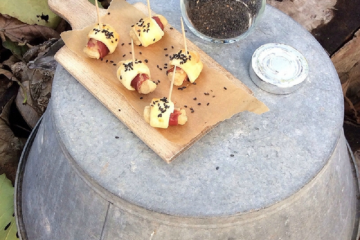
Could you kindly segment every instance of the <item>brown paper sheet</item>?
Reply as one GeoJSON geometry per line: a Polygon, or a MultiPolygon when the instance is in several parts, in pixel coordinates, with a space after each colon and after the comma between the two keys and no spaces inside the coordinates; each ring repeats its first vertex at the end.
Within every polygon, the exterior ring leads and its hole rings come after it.
{"type": "MultiPolygon", "coordinates": [[[[170,83],[166,75],[165,63],[169,63],[169,56],[184,48],[181,35],[177,30],[173,29],[168,25],[164,28],[165,35],[160,41],[148,47],[135,46],[135,57],[143,61],[147,59],[153,81],[161,80],[155,91],[147,95],[140,95],[135,91],[128,91],[116,77],[117,66],[112,65],[126,59],[131,59],[131,49],[129,33],[131,26],[146,15],[125,1],[121,0],[113,0],[109,9],[110,15],[105,15],[102,19],[102,24],[109,24],[114,27],[120,36],[118,47],[114,53],[105,57],[102,61],[88,58],[82,51],[87,42],[87,35],[96,23],[81,30],[75,30],[62,33],[61,36],[68,48],[83,59],[85,63],[106,81],[98,84],[111,84],[116,86],[115,90],[121,93],[142,117],[145,106],[150,104],[152,98],[168,96],[170,83]]],[[[222,121],[231,117],[235,114],[244,111],[250,111],[260,115],[269,110],[261,101],[257,100],[245,86],[228,72],[222,68],[218,68],[217,64],[203,52],[199,51],[205,67],[194,85],[190,83],[184,85],[185,89],[180,91],[175,85],[171,96],[176,107],[185,108],[188,116],[188,122],[183,126],[177,126],[158,130],[166,139],[180,145],[188,144],[204,131],[222,121]],[[190,108],[194,110],[192,114],[190,108]]],[[[188,50],[197,50],[197,47],[188,41],[188,50]]]]}

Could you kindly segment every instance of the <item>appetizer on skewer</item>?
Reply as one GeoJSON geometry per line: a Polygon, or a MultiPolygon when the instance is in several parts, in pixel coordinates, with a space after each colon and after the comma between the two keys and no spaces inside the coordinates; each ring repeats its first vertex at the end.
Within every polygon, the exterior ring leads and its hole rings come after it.
{"type": "Polygon", "coordinates": [[[129,90],[133,91],[135,90],[141,94],[147,94],[154,91],[157,86],[151,79],[150,71],[146,64],[141,61],[135,59],[135,53],[134,49],[133,40],[131,40],[132,52],[132,59],[118,62],[120,66],[117,70],[117,77],[122,84],[129,90]]]}
{"type": "Polygon", "coordinates": [[[148,17],[142,18],[135,24],[132,27],[130,31],[130,36],[133,40],[136,45],[141,46],[139,45],[146,47],[160,40],[164,35],[164,28],[167,24],[168,23],[166,19],[166,18],[161,15],[159,15],[151,16],[150,1],[149,3],[149,0],[147,1],[148,5],[148,17]]]}
{"type": "Polygon", "coordinates": [[[163,30],[167,23],[167,21],[164,16],[158,15],[156,15],[152,17],[148,17],[140,19],[135,25],[133,25],[130,31],[130,36],[134,41],[135,44],[140,46],[141,45],[145,47],[157,42],[158,41],[164,36],[164,32],[163,30]]]}
{"type": "Polygon", "coordinates": [[[166,97],[162,98],[155,98],[151,100],[150,106],[146,106],[144,110],[144,118],[146,122],[150,124],[150,126],[158,128],[167,128],[170,126],[184,125],[187,121],[186,111],[183,109],[174,107],[174,103],[168,101],[166,97]]]}
{"type": "Polygon", "coordinates": [[[181,20],[181,24],[184,43],[185,49],[180,50],[177,54],[173,54],[170,58],[169,69],[167,72],[168,77],[171,82],[174,76],[173,84],[177,86],[181,86],[186,80],[190,81],[192,84],[198,78],[203,68],[203,64],[200,59],[200,55],[194,51],[188,51],[187,48],[186,37],[182,17],[181,20]],[[175,67],[175,72],[174,70],[175,67]]]}
{"type": "Polygon", "coordinates": [[[177,54],[173,54],[170,58],[169,66],[169,70],[167,72],[168,78],[170,81],[175,73],[175,75],[174,85],[179,86],[180,86],[187,80],[191,82],[192,83],[196,82],[195,81],[199,76],[203,68],[203,64],[200,59],[200,55],[197,52],[193,51],[188,52],[188,54],[185,54],[185,50],[180,50],[177,54]],[[174,70],[173,72],[175,66],[176,66],[176,70],[173,74],[174,70]]]}
{"type": "MultiPolygon", "coordinates": [[[[171,95],[172,95],[174,76],[170,85],[169,98],[164,97],[160,99],[155,97],[150,104],[150,106],[146,106],[144,110],[144,118],[146,122],[150,124],[150,126],[158,128],[167,128],[170,126],[184,125],[187,121],[186,111],[183,109],[174,107],[174,103],[171,100],[171,95]]],[[[174,72],[177,70],[175,65],[174,72]]]]}
{"type": "Polygon", "coordinates": [[[120,81],[127,89],[132,91],[136,91],[141,94],[147,94],[154,91],[157,85],[151,80],[150,71],[146,64],[140,61],[125,60],[127,61],[122,61],[117,64],[121,66],[117,69],[117,76],[120,81]]]}
{"type": "Polygon", "coordinates": [[[85,54],[91,58],[99,59],[104,57],[108,54],[110,54],[114,52],[118,44],[119,40],[119,36],[113,27],[107,24],[102,24],[101,22],[97,0],[96,3],[97,18],[98,22],[91,30],[88,35],[88,41],[86,46],[83,50],[85,54]]]}
{"type": "Polygon", "coordinates": [[[118,44],[119,40],[119,36],[114,29],[110,25],[106,24],[100,25],[98,24],[97,23],[89,33],[88,36],[88,42],[86,46],[83,51],[91,58],[95,58],[97,59],[104,58],[105,56],[114,52],[118,44]]]}

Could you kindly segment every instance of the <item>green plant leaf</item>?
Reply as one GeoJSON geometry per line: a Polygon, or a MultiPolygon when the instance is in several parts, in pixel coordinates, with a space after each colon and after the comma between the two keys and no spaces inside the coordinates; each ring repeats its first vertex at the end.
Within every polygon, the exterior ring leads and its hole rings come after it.
{"type": "Polygon", "coordinates": [[[12,185],[10,180],[6,178],[5,174],[1,174],[3,175],[0,175],[0,206],[0,240],[14,240],[19,239],[17,236],[17,228],[14,215],[14,189],[12,185]]]}
{"type": "Polygon", "coordinates": [[[29,48],[25,45],[22,46],[7,39],[6,41],[2,42],[3,47],[11,51],[17,58],[22,59],[22,56],[27,52],[29,48]]]}
{"type": "Polygon", "coordinates": [[[0,5],[1,13],[9,15],[23,22],[30,24],[36,24],[54,28],[59,24],[61,18],[55,14],[49,9],[48,4],[48,0],[1,0],[0,5]]]}

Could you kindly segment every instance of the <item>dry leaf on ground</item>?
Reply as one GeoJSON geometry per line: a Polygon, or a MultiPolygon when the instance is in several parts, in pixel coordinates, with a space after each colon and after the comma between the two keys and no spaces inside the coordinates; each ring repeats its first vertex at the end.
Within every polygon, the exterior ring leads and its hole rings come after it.
{"type": "Polygon", "coordinates": [[[338,1],[334,0],[327,0],[323,1],[313,0],[299,0],[295,1],[291,0],[286,0],[282,1],[276,0],[267,0],[267,3],[277,8],[291,17],[309,31],[314,29],[323,24],[329,23],[334,16],[334,12],[335,8],[334,7],[338,1]]]}
{"type": "Polygon", "coordinates": [[[16,98],[16,105],[20,113],[28,125],[33,128],[46,109],[51,95],[51,90],[54,73],[57,64],[53,57],[53,56],[56,51],[58,43],[56,39],[52,39],[42,44],[34,47],[24,54],[23,58],[29,61],[29,65],[23,62],[18,62],[11,66],[12,73],[20,80],[22,86],[19,90],[19,92],[16,98]]]}
{"type": "Polygon", "coordinates": [[[5,37],[9,38],[11,41],[19,43],[27,43],[35,39],[47,40],[51,38],[60,38],[59,34],[54,30],[48,27],[36,25],[29,25],[20,21],[15,18],[5,15],[0,14],[0,36],[2,41],[6,41],[5,37]]]}
{"type": "Polygon", "coordinates": [[[345,102],[345,114],[347,119],[356,124],[360,125],[360,36],[360,29],[354,35],[354,37],[337,52],[333,55],[331,59],[339,75],[340,80],[342,85],[345,102]]]}
{"type": "Polygon", "coordinates": [[[19,159],[24,145],[20,139],[16,137],[10,128],[8,124],[8,119],[10,108],[14,98],[12,98],[4,107],[0,116],[0,174],[5,173],[13,182],[15,179],[16,171],[19,159]]]}

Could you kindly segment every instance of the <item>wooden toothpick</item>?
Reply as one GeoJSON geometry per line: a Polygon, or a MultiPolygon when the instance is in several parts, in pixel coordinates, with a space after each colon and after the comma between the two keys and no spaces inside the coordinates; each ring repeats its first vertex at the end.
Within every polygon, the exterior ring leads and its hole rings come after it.
{"type": "Polygon", "coordinates": [[[174,69],[171,83],[169,95],[168,100],[169,98],[169,102],[171,102],[171,98],[173,87],[175,76],[176,70],[176,66],[174,66],[174,69]]]}
{"type": "Polygon", "coordinates": [[[133,39],[131,39],[132,54],[132,57],[133,65],[135,65],[135,53],[134,48],[133,39]]]}
{"type": "Polygon", "coordinates": [[[98,22],[100,30],[101,28],[102,30],[102,24],[101,23],[99,9],[98,4],[98,0],[95,0],[96,9],[97,13],[98,22]]]}
{"type": "Polygon", "coordinates": [[[151,14],[150,1],[151,0],[147,0],[148,14],[150,19],[152,17],[151,14]]]}
{"type": "Polygon", "coordinates": [[[186,37],[184,27],[183,20],[181,17],[181,25],[183,37],[184,43],[185,53],[187,56],[188,53],[187,48],[186,37]]]}

